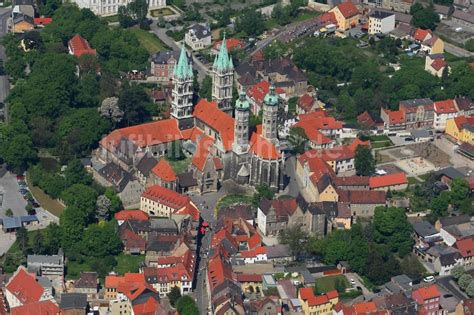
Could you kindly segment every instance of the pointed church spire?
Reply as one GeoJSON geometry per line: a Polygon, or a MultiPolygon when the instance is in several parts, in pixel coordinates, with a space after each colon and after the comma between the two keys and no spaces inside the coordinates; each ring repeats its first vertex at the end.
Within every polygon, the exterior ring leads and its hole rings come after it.
{"type": "Polygon", "coordinates": [[[220,49],[214,61],[213,68],[218,71],[232,70],[233,68],[233,63],[231,58],[228,53],[226,42],[225,31],[224,33],[222,42],[220,46],[220,49]]]}
{"type": "Polygon", "coordinates": [[[181,48],[181,51],[179,59],[177,64],[174,68],[174,69],[173,73],[176,78],[180,79],[184,79],[192,76],[193,74],[192,67],[189,63],[187,53],[184,44],[183,44],[181,48]]]}

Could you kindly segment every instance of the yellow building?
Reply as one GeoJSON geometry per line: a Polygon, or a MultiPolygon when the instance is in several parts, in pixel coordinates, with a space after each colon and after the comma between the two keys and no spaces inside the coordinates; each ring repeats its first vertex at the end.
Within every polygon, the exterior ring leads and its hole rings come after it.
{"type": "Polygon", "coordinates": [[[423,42],[422,43],[421,48],[429,54],[443,54],[444,52],[444,42],[440,38],[435,35],[432,35],[431,37],[423,42]]]}
{"type": "Polygon", "coordinates": [[[332,310],[334,306],[338,303],[339,299],[338,292],[334,290],[318,296],[314,295],[313,288],[301,288],[298,293],[298,298],[301,304],[304,314],[313,315],[317,315],[332,314],[332,310]]]}
{"type": "Polygon", "coordinates": [[[241,285],[242,291],[245,292],[262,292],[263,288],[263,280],[262,275],[256,274],[237,274],[237,280],[241,285]]]}
{"type": "Polygon", "coordinates": [[[474,117],[464,116],[460,116],[447,120],[445,133],[451,137],[459,143],[474,143],[474,117]]]}
{"type": "Polygon", "coordinates": [[[338,5],[329,11],[334,13],[338,24],[338,28],[345,31],[355,26],[359,23],[359,12],[357,8],[353,3],[349,1],[350,2],[345,2],[338,5]]]}

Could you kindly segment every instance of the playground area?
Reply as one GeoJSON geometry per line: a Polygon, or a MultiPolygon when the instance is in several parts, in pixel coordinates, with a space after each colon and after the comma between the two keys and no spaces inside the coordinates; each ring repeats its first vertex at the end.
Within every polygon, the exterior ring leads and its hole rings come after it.
{"type": "Polygon", "coordinates": [[[434,171],[438,169],[435,165],[426,159],[422,157],[416,157],[414,158],[400,160],[395,163],[397,167],[401,169],[409,176],[416,176],[425,174],[434,171]]]}

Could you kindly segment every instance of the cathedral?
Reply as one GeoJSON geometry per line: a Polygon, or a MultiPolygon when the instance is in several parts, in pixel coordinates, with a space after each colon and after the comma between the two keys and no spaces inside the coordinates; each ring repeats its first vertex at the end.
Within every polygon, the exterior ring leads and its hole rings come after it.
{"type": "Polygon", "coordinates": [[[278,136],[278,111],[280,102],[273,86],[265,97],[262,108],[262,123],[254,128],[250,126],[250,105],[245,92],[241,90],[234,106],[233,101],[234,68],[232,60],[228,53],[225,38],[210,70],[212,77],[212,100],[200,99],[197,104],[193,104],[193,68],[183,46],[177,63],[173,69],[171,99],[171,118],[114,130],[100,141],[97,156],[104,165],[113,164],[128,174],[129,178],[137,177],[145,188],[151,182],[162,183],[181,192],[191,191],[181,182],[182,178],[192,178],[195,184],[192,190],[202,194],[217,191],[220,183],[224,180],[231,179],[242,185],[248,184],[254,186],[265,184],[276,190],[283,190],[283,176],[284,156],[281,151],[278,136]],[[177,140],[188,156],[192,157],[191,163],[185,173],[175,174],[166,160],[177,140]]]}

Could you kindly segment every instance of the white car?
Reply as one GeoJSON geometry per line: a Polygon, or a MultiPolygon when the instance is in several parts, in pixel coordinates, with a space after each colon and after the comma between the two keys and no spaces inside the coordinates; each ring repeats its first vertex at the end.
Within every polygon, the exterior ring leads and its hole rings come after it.
{"type": "Polygon", "coordinates": [[[435,280],[434,276],[428,276],[423,279],[423,280],[425,283],[429,283],[435,281],[435,280]]]}
{"type": "Polygon", "coordinates": [[[350,279],[350,282],[353,287],[356,283],[354,280],[355,279],[350,279]]]}

